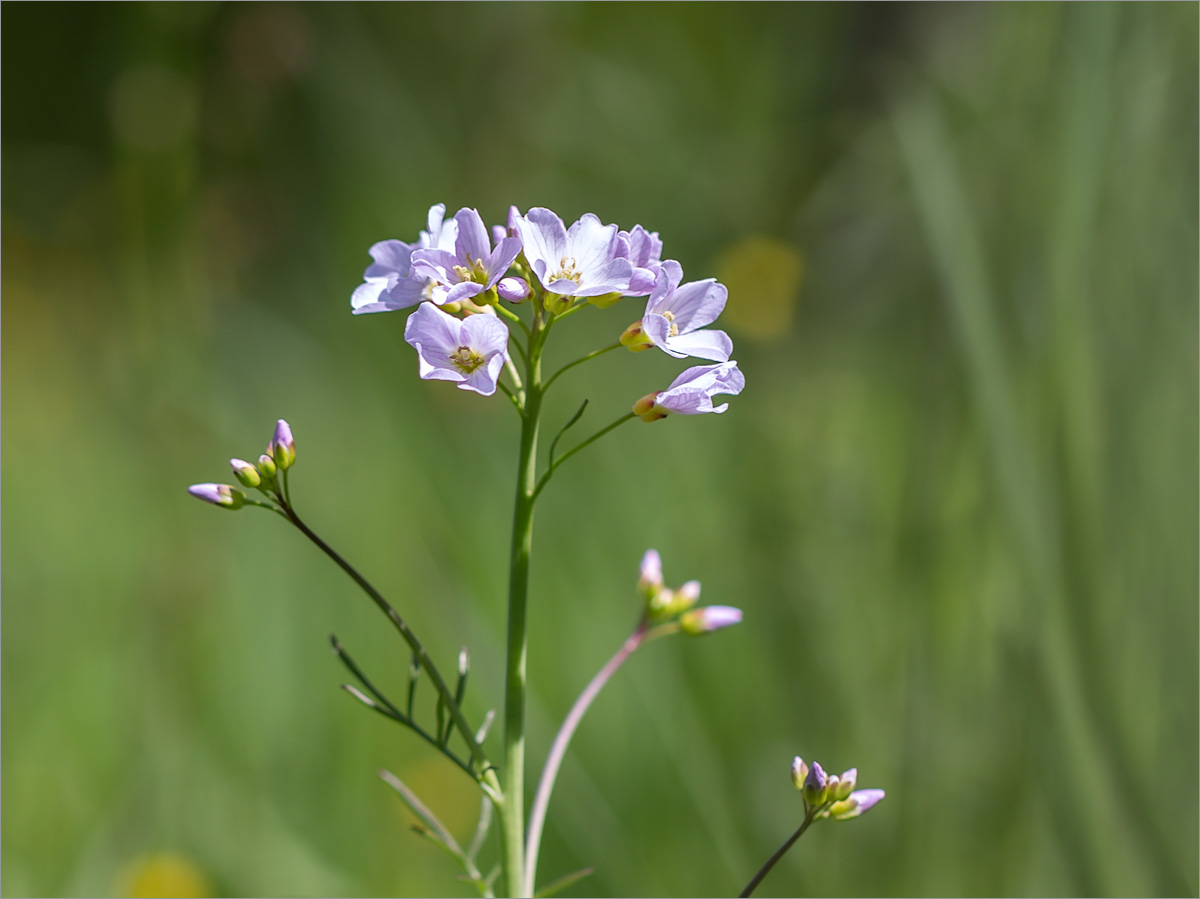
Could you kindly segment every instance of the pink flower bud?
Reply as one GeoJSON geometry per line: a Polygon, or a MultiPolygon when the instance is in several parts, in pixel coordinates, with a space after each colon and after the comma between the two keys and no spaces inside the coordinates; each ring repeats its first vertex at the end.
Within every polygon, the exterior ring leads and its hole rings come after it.
{"type": "Polygon", "coordinates": [[[243,492],[229,485],[208,483],[193,485],[187,489],[190,494],[208,503],[232,510],[236,510],[244,504],[245,496],[243,492]]]}
{"type": "Polygon", "coordinates": [[[709,606],[692,610],[683,614],[679,620],[680,626],[684,633],[691,635],[700,635],[712,632],[739,623],[742,619],[742,611],[736,608],[724,606],[709,606]]]}

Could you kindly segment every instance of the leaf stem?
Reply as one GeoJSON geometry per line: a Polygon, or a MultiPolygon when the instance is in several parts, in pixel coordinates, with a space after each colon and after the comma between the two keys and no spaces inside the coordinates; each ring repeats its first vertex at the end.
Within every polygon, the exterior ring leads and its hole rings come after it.
{"type": "Polygon", "coordinates": [[[587,354],[565,365],[552,375],[545,383],[543,389],[548,390],[551,384],[567,371],[572,368],[583,363],[613,350],[621,348],[622,344],[619,341],[613,344],[587,354]]]}
{"type": "Polygon", "coordinates": [[[569,458],[624,423],[636,417],[636,413],[630,412],[616,420],[550,462],[547,469],[538,482],[533,492],[533,498],[536,499],[558,467],[569,458]]]}

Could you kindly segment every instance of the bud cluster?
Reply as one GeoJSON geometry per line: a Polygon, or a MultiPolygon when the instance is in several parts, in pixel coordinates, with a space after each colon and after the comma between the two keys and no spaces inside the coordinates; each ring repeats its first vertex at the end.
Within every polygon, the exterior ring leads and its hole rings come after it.
{"type": "MultiPolygon", "coordinates": [[[[231,459],[230,464],[235,478],[244,488],[257,489],[271,498],[281,498],[277,480],[278,473],[287,470],[294,464],[296,457],[294,442],[290,427],[285,420],[280,419],[263,455],[259,456],[257,464],[238,458],[231,459]]],[[[248,502],[246,493],[234,486],[222,484],[197,484],[188,488],[190,494],[206,502],[231,510],[239,509],[248,502]]]]}
{"type": "Polygon", "coordinates": [[[726,606],[710,606],[695,608],[702,588],[698,581],[689,581],[674,589],[665,587],[662,576],[661,558],[656,550],[650,549],[645,553],[641,565],[638,588],[646,602],[645,615],[647,621],[656,624],[675,622],[683,633],[694,636],[705,634],[739,623],[742,618],[741,610],[726,606]]]}
{"type": "Polygon", "coordinates": [[[839,775],[827,775],[820,764],[814,760],[810,765],[797,755],[792,762],[791,775],[793,784],[802,794],[807,814],[817,818],[831,817],[835,820],[844,820],[857,817],[872,807],[884,797],[886,791],[878,789],[855,790],[857,778],[857,768],[851,768],[839,775]]]}

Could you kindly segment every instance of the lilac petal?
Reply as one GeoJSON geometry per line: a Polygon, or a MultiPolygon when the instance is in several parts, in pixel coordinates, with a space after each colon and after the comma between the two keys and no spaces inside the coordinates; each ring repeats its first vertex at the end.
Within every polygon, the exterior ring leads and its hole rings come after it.
{"type": "Polygon", "coordinates": [[[498,294],[501,298],[512,303],[521,303],[530,296],[529,284],[523,279],[518,277],[507,277],[500,280],[496,286],[498,294]]]}
{"type": "Polygon", "coordinates": [[[393,311],[396,307],[386,302],[384,296],[388,290],[388,278],[372,278],[357,287],[352,295],[351,301],[353,314],[358,314],[387,311],[393,311]]]}
{"type": "MultiPolygon", "coordinates": [[[[671,355],[696,357],[721,362],[727,362],[732,352],[732,341],[724,331],[707,329],[670,337],[660,347],[671,355]]],[[[651,316],[652,319],[661,319],[661,316],[651,316]]]]}
{"type": "Polygon", "coordinates": [[[505,237],[500,240],[496,248],[485,260],[485,269],[488,274],[488,282],[486,286],[490,287],[506,273],[522,249],[521,239],[514,237],[505,237]]]}
{"type": "Polygon", "coordinates": [[[389,309],[405,309],[417,305],[427,298],[427,289],[430,284],[429,279],[410,275],[410,277],[402,279],[391,287],[382,295],[381,300],[386,303],[389,309]]]}
{"type": "Polygon", "coordinates": [[[682,357],[683,353],[673,353],[665,347],[670,335],[670,323],[663,315],[650,313],[644,316],[642,320],[642,332],[658,346],[671,355],[682,357]]]}
{"type": "Polygon", "coordinates": [[[483,260],[489,256],[492,249],[487,228],[477,210],[465,207],[456,213],[455,220],[458,226],[458,234],[455,244],[455,253],[460,263],[468,263],[475,260],[483,260]]]}
{"type": "Polygon", "coordinates": [[[680,332],[685,333],[701,328],[716,320],[726,306],[728,292],[725,286],[712,279],[694,282],[678,286],[666,304],[675,316],[675,322],[680,332]]]}
{"type": "Polygon", "coordinates": [[[857,811],[860,814],[868,810],[884,798],[886,794],[883,789],[866,789],[851,793],[849,798],[855,801],[857,805],[857,811]]]}
{"type": "Polygon", "coordinates": [[[484,314],[470,315],[461,322],[461,336],[464,343],[489,360],[493,354],[503,355],[506,350],[509,338],[508,327],[496,315],[484,314]]]}
{"type": "Polygon", "coordinates": [[[495,393],[497,381],[504,362],[503,354],[497,354],[490,359],[487,364],[477,369],[468,376],[463,382],[458,385],[460,389],[471,390],[483,396],[490,396],[495,393]]]}
{"type": "MultiPolygon", "coordinates": [[[[573,257],[580,271],[588,272],[599,269],[614,260],[618,247],[618,229],[616,225],[604,225],[596,215],[587,213],[571,226],[567,233],[565,256],[573,257]]],[[[623,265],[631,273],[632,266],[626,258],[623,265]]]]}
{"type": "Polygon", "coordinates": [[[632,273],[632,267],[627,258],[616,257],[598,268],[592,269],[584,269],[584,275],[579,286],[571,292],[576,296],[598,296],[606,293],[627,291],[632,273]]]}
{"type": "Polygon", "coordinates": [[[723,413],[729,404],[723,404],[720,408],[714,407],[709,393],[701,389],[691,388],[679,388],[660,393],[656,401],[655,405],[670,412],[680,414],[699,414],[712,412],[723,413]]]}
{"type": "Polygon", "coordinates": [[[634,268],[627,292],[628,296],[639,296],[651,293],[653,289],[659,272],[657,268],[634,268]]]}
{"type": "Polygon", "coordinates": [[[567,232],[562,220],[549,209],[535,207],[516,221],[517,232],[523,244],[525,254],[540,280],[545,274],[548,266],[557,266],[566,253],[567,243],[567,232]]]}
{"type": "Polygon", "coordinates": [[[439,203],[430,207],[427,218],[428,231],[422,235],[423,241],[422,246],[449,250],[453,249],[457,235],[457,223],[452,220],[449,224],[444,221],[446,205],[439,203]]]}
{"type": "Polygon", "coordinates": [[[686,386],[706,390],[710,393],[727,393],[736,396],[744,387],[744,376],[737,367],[737,362],[728,362],[707,366],[695,366],[687,369],[674,380],[668,389],[669,391],[686,386]]]}
{"type": "Polygon", "coordinates": [[[454,284],[460,279],[454,269],[461,259],[453,253],[445,250],[431,248],[418,250],[412,256],[412,270],[413,276],[426,280],[433,280],[454,284]]]}
{"type": "Polygon", "coordinates": [[[426,377],[424,369],[427,362],[434,368],[453,368],[448,359],[450,353],[455,351],[461,342],[461,322],[431,304],[422,303],[408,319],[405,328],[405,340],[417,350],[422,364],[422,378],[426,377]]]}
{"type": "Polygon", "coordinates": [[[396,274],[400,277],[406,277],[409,271],[410,260],[415,247],[398,240],[385,240],[372,245],[368,251],[374,262],[364,271],[364,279],[386,277],[391,274],[396,274]]]}
{"type": "Polygon", "coordinates": [[[505,227],[500,225],[493,225],[491,228],[491,232],[493,243],[497,244],[506,237],[509,236],[505,227]]]}
{"type": "Polygon", "coordinates": [[[470,281],[465,281],[455,284],[435,298],[436,304],[440,306],[473,298],[486,290],[485,285],[470,281]]]}
{"type": "Polygon", "coordinates": [[[521,214],[517,206],[511,205],[506,217],[506,228],[509,236],[517,236],[517,221],[521,218],[521,214]]]}

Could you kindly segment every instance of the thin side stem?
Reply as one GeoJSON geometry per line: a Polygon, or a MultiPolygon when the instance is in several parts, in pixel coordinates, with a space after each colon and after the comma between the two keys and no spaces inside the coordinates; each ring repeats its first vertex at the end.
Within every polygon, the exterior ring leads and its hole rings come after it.
{"type": "Polygon", "coordinates": [[[815,818],[815,811],[810,811],[796,832],[769,858],[739,895],[739,899],[743,899],[750,896],[754,890],[779,860],[804,833],[812,823],[815,818]]]}
{"type": "Polygon", "coordinates": [[[536,874],[540,842],[550,799],[560,767],[573,735],[594,699],[620,667],[646,641],[647,625],[644,620],[602,669],[598,672],[573,704],[555,738],[546,759],[531,808],[526,846],[526,881],[530,891],[536,886],[536,874]]]}
{"type": "Polygon", "coordinates": [[[557,468],[569,458],[624,423],[636,417],[636,413],[630,412],[606,426],[557,458],[551,460],[547,469],[537,483],[533,493],[533,499],[537,497],[544,488],[557,468]]]}
{"type": "Polygon", "coordinates": [[[587,354],[565,365],[552,375],[544,384],[544,390],[548,390],[551,384],[567,371],[572,368],[583,363],[613,350],[621,348],[622,344],[618,342],[587,354]]]}
{"type": "Polygon", "coordinates": [[[443,699],[480,770],[476,775],[485,791],[500,796],[500,791],[492,767],[481,747],[475,739],[475,735],[425,648],[398,613],[374,587],[352,566],[316,534],[300,519],[291,506],[287,505],[283,510],[287,518],[309,539],[350,576],[384,613],[394,625],[427,672],[437,692],[443,699]]]}

